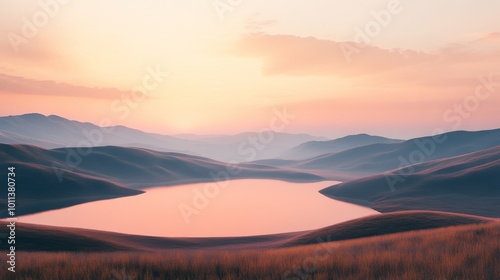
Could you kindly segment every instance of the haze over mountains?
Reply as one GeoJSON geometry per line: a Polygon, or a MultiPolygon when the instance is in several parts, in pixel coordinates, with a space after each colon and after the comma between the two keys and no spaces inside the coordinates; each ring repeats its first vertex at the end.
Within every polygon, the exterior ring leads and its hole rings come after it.
{"type": "Polygon", "coordinates": [[[84,146],[115,146],[144,148],[164,152],[176,152],[201,156],[225,162],[241,162],[275,158],[284,159],[305,159],[328,153],[333,153],[371,144],[380,143],[398,143],[403,141],[364,134],[352,135],[332,140],[322,137],[313,136],[306,134],[293,134],[274,131],[271,141],[261,139],[269,137],[253,132],[247,132],[234,135],[165,135],[143,132],[139,130],[122,126],[102,127],[89,123],[70,120],[54,115],[46,116],[39,114],[24,114],[26,115],[0,117],[0,143],[13,144],[19,143],[33,145],[48,149],[84,146]]]}
{"type": "Polygon", "coordinates": [[[358,147],[374,144],[390,144],[403,142],[403,140],[391,139],[383,137],[364,134],[360,134],[356,135],[352,135],[333,140],[325,141],[310,141],[288,150],[279,157],[283,159],[296,160],[307,159],[313,157],[329,153],[336,153],[358,147]]]}
{"type": "Polygon", "coordinates": [[[496,217],[500,216],[499,200],[500,170],[500,129],[472,132],[458,131],[403,141],[364,134],[349,136],[334,140],[318,141],[323,138],[302,134],[275,133],[273,140],[265,144],[263,150],[251,145],[250,138],[259,140],[258,133],[245,133],[229,136],[213,135],[209,136],[179,135],[183,138],[148,133],[124,127],[103,128],[92,124],[72,121],[59,117],[29,114],[25,115],[0,118],[0,144],[0,154],[1,164],[18,166],[22,171],[20,177],[27,184],[20,192],[21,213],[25,214],[63,207],[89,201],[141,194],[141,188],[153,186],[164,186],[188,183],[247,178],[275,179],[289,181],[308,181],[341,180],[347,183],[321,191],[326,195],[339,199],[366,205],[383,212],[403,210],[437,210],[496,217]],[[270,158],[235,164],[213,159],[218,158],[233,162],[243,161],[250,158],[270,158]],[[414,170],[407,176],[395,176],[408,170],[414,170]],[[388,184],[388,175],[395,184],[388,184]],[[90,145],[82,145],[82,141],[87,141],[90,145]],[[306,158],[295,161],[289,158],[306,158]]]}
{"type": "Polygon", "coordinates": [[[265,143],[260,140],[257,133],[248,132],[235,135],[205,136],[186,136],[177,137],[144,132],[122,126],[102,127],[89,123],[73,121],[55,115],[47,116],[39,114],[25,114],[25,115],[0,117],[0,143],[14,144],[18,143],[34,145],[48,149],[67,147],[90,146],[116,146],[146,148],[158,151],[188,153],[227,162],[238,162],[254,160],[265,158],[273,158],[288,149],[308,141],[326,140],[326,138],[313,136],[305,134],[293,134],[274,132],[271,143],[265,143]]]}
{"type": "Polygon", "coordinates": [[[433,160],[447,158],[494,147],[500,145],[500,129],[490,130],[473,132],[461,131],[446,133],[440,135],[411,139],[400,143],[386,144],[375,144],[359,147],[336,153],[329,153],[309,159],[296,161],[290,160],[259,160],[254,163],[291,168],[307,172],[311,172],[331,179],[342,180],[347,180],[369,176],[401,167],[433,160]]]}

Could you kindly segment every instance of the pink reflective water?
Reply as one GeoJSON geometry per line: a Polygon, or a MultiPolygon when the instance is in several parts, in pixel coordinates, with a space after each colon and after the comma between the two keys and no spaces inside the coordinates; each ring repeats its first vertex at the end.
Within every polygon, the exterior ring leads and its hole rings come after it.
{"type": "Polygon", "coordinates": [[[317,192],[321,189],[337,182],[301,183],[294,183],[272,180],[249,179],[222,182],[218,185],[211,183],[194,184],[170,187],[160,187],[148,189],[143,195],[88,203],[62,209],[40,213],[19,218],[19,222],[68,227],[75,227],[142,235],[172,237],[194,237],[239,236],[279,233],[315,229],[353,219],[379,213],[371,209],[330,199],[317,192]]]}

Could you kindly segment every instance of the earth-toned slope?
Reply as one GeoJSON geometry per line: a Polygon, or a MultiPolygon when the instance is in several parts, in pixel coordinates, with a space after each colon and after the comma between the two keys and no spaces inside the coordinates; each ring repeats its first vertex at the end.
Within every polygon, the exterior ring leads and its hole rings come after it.
{"type": "Polygon", "coordinates": [[[337,185],[321,190],[322,194],[341,200],[348,201],[368,206],[380,212],[389,212],[405,210],[431,210],[453,212],[493,217],[500,217],[500,146],[460,156],[427,162],[400,169],[393,170],[385,173],[337,185]]]}
{"type": "Polygon", "coordinates": [[[432,211],[403,211],[371,216],[353,220],[316,230],[309,231],[295,236],[286,242],[284,246],[291,246],[311,244],[316,244],[322,242],[326,242],[353,239],[405,232],[418,230],[422,230],[454,226],[492,222],[494,220],[478,216],[432,211]]]}
{"type": "MultiPolygon", "coordinates": [[[[15,182],[16,216],[48,210],[57,209],[73,205],[92,201],[122,197],[141,194],[143,191],[126,188],[121,185],[99,178],[69,171],[65,175],[64,180],[59,181],[52,168],[36,164],[15,162],[15,164],[1,164],[3,170],[7,170],[8,165],[15,167],[15,182]]],[[[7,190],[0,193],[0,218],[9,217],[7,210],[7,190]]]]}
{"type": "MultiPolygon", "coordinates": [[[[188,249],[214,249],[218,250],[267,249],[297,246],[386,235],[418,230],[441,228],[452,226],[487,223],[492,222],[493,220],[481,217],[440,212],[420,211],[408,211],[402,212],[370,216],[315,230],[299,232],[257,236],[202,238],[172,238],[132,235],[101,231],[73,228],[46,226],[20,223],[16,223],[16,239],[19,243],[18,250],[25,251],[79,251],[83,252],[104,251],[144,251],[188,249]]],[[[0,226],[5,227],[8,223],[0,220],[0,226]]]]}

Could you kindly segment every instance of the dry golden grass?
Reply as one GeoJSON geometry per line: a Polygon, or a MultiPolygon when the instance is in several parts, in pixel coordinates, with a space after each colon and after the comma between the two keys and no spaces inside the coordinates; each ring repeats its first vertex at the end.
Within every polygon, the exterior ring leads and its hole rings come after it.
{"type": "Polygon", "coordinates": [[[0,279],[29,279],[38,280],[77,279],[209,279],[399,279],[500,279],[500,222],[483,225],[473,225],[405,233],[348,241],[324,243],[298,247],[267,250],[218,252],[214,251],[165,251],[153,253],[147,252],[94,253],[18,253],[18,265],[15,275],[4,269],[0,272],[0,279]]]}

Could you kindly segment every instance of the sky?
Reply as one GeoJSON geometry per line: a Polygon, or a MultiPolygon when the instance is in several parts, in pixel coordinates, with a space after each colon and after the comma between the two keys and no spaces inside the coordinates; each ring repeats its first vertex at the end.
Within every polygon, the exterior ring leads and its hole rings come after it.
{"type": "Polygon", "coordinates": [[[407,138],[455,130],[479,130],[499,127],[500,87],[500,1],[480,1],[342,0],[337,1],[259,0],[147,0],[143,1],[41,0],[37,1],[1,1],[0,9],[0,115],[15,115],[34,112],[88,122],[124,125],[150,132],[166,134],[229,134],[266,129],[277,111],[285,111],[294,117],[286,126],[285,132],[335,137],[358,133],[366,133],[401,138],[407,138]]]}

